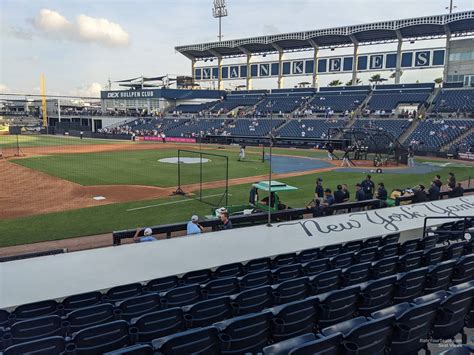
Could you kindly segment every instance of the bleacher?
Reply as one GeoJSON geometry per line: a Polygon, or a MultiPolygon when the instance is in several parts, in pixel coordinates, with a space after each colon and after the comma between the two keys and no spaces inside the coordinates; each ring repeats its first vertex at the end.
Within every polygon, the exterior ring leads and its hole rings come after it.
{"type": "Polygon", "coordinates": [[[403,133],[409,126],[411,122],[405,119],[357,119],[354,124],[353,128],[368,129],[375,129],[382,130],[391,134],[395,138],[399,138],[403,133]]]}
{"type": "Polygon", "coordinates": [[[418,106],[426,102],[434,88],[434,84],[403,84],[399,85],[383,85],[379,86],[373,91],[372,96],[368,104],[368,107],[372,112],[377,111],[384,111],[388,113],[397,108],[399,104],[404,104],[418,106]]]}
{"type": "Polygon", "coordinates": [[[272,128],[276,129],[286,121],[282,119],[249,119],[239,118],[227,126],[226,131],[232,135],[241,136],[266,136],[270,132],[272,128]]]}
{"type": "Polygon", "coordinates": [[[470,113],[474,112],[474,89],[442,89],[436,97],[434,103],[432,111],[434,112],[457,113],[470,113]]]}
{"type": "Polygon", "coordinates": [[[203,111],[211,109],[213,106],[219,103],[219,101],[212,101],[208,102],[199,104],[181,104],[176,106],[171,112],[175,111],[178,112],[185,114],[197,114],[203,111]]]}
{"type": "Polygon", "coordinates": [[[228,112],[238,107],[248,107],[256,105],[258,101],[262,100],[262,94],[257,93],[255,94],[230,94],[223,100],[215,105],[212,109],[212,113],[228,112]]]}
{"type": "Polygon", "coordinates": [[[460,233],[444,234],[461,228],[452,224],[447,229],[439,228],[436,234],[399,243],[399,235],[389,235],[266,258],[257,259],[148,281],[113,287],[106,291],[72,295],[59,301],[49,300],[20,305],[9,311],[0,309],[0,351],[5,355],[30,353],[119,354],[237,354],[262,352],[266,354],[351,353],[367,354],[380,353],[402,354],[415,353],[428,346],[419,339],[451,339],[460,333],[466,343],[466,328],[474,328],[474,240],[457,239],[460,233]]]}
{"type": "Polygon", "coordinates": [[[447,144],[455,139],[471,127],[474,127],[474,120],[442,119],[426,119],[420,123],[414,132],[413,131],[404,143],[409,144],[412,142],[417,142],[419,149],[437,149],[447,144]]]}
{"type": "Polygon", "coordinates": [[[166,135],[169,137],[182,137],[186,136],[188,137],[194,134],[215,135],[221,133],[225,127],[226,121],[225,119],[194,118],[196,119],[187,120],[181,125],[171,127],[165,130],[166,135]]]}
{"type": "Polygon", "coordinates": [[[309,107],[313,112],[322,113],[329,109],[337,113],[345,112],[346,110],[350,112],[358,108],[368,94],[368,88],[363,87],[361,88],[355,88],[352,90],[344,90],[336,91],[332,90],[328,91],[327,88],[321,88],[321,91],[316,94],[311,102],[310,101],[309,107]]]}
{"type": "Polygon", "coordinates": [[[343,128],[347,123],[347,121],[343,119],[291,119],[288,123],[283,126],[278,132],[278,136],[283,137],[317,138],[323,138],[327,137],[329,129],[334,128],[343,128]]]}
{"type": "Polygon", "coordinates": [[[268,115],[271,110],[275,115],[280,113],[285,114],[290,113],[300,108],[310,101],[315,93],[314,89],[309,89],[303,88],[301,89],[276,89],[271,91],[271,94],[269,94],[257,105],[256,109],[257,115],[268,115]]]}
{"type": "Polygon", "coordinates": [[[131,122],[127,123],[126,126],[129,126],[132,130],[145,131],[150,131],[155,130],[159,132],[162,131],[166,131],[174,128],[188,121],[184,119],[171,119],[163,118],[154,117],[150,118],[141,118],[131,122]]]}

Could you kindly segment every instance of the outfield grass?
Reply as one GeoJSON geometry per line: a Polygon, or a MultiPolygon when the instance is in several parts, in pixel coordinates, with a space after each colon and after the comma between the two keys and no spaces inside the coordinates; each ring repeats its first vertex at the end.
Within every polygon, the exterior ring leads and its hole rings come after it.
{"type": "MultiPolygon", "coordinates": [[[[184,197],[171,197],[164,199],[132,202],[102,206],[9,220],[0,221],[0,247],[5,246],[30,243],[106,233],[116,230],[184,221],[188,220],[192,214],[198,214],[202,216],[210,213],[211,208],[203,203],[193,200],[188,200],[173,205],[167,204],[162,206],[127,212],[128,209],[182,200],[184,197]]],[[[372,175],[375,182],[384,182],[388,191],[397,188],[411,187],[421,183],[427,186],[435,174],[440,174],[444,180],[450,170],[454,172],[459,181],[467,179],[474,172],[471,168],[449,167],[433,173],[416,175],[394,174],[372,175]]],[[[282,201],[292,207],[303,207],[310,201],[314,193],[314,182],[317,176],[311,175],[283,179],[286,183],[299,187],[298,191],[281,194],[282,201]]],[[[365,178],[365,173],[356,173],[326,172],[317,175],[323,178],[323,185],[334,190],[338,183],[347,183],[350,187],[352,199],[355,193],[354,185],[365,178]]],[[[250,184],[231,186],[229,202],[233,204],[246,203],[250,184]]],[[[207,190],[206,194],[212,194],[216,190],[207,190]]]]}
{"type": "MultiPolygon", "coordinates": [[[[50,136],[40,135],[18,135],[18,143],[20,148],[25,147],[41,147],[52,146],[75,145],[101,144],[122,143],[133,143],[129,141],[124,141],[101,139],[89,139],[85,138],[81,140],[80,138],[76,137],[50,136]]],[[[0,147],[5,148],[12,147],[16,147],[17,141],[17,136],[13,135],[0,135],[0,147]]]]}

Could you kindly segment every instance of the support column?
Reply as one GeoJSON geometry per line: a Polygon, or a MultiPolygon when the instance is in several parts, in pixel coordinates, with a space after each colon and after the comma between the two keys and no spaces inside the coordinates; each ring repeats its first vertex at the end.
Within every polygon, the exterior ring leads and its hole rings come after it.
{"type": "Polygon", "coordinates": [[[443,78],[443,82],[447,82],[448,76],[449,67],[449,63],[451,35],[451,31],[450,31],[448,26],[445,25],[444,27],[446,35],[446,39],[445,54],[444,63],[443,78]]]}
{"type": "MultiPolygon", "coordinates": [[[[278,59],[279,67],[278,74],[277,85],[278,89],[281,89],[283,86],[283,60],[284,52],[283,48],[282,48],[276,44],[272,44],[273,48],[275,48],[278,52],[278,59]]],[[[270,69],[270,75],[271,73],[271,67],[270,69]]]]}
{"type": "MultiPolygon", "coordinates": [[[[191,59],[191,70],[192,84],[194,84],[196,79],[195,75],[196,63],[196,59],[191,59]]],[[[202,78],[202,73],[201,76],[202,78]]],[[[194,90],[194,85],[193,88],[194,90]]]]}
{"type": "Polygon", "coordinates": [[[401,69],[402,59],[402,50],[403,38],[399,30],[397,30],[396,33],[398,40],[396,58],[395,80],[395,84],[399,84],[401,80],[402,73],[401,69]]]}
{"type": "MultiPolygon", "coordinates": [[[[351,81],[353,86],[357,85],[357,77],[358,71],[357,73],[358,63],[359,42],[352,34],[350,37],[352,41],[354,46],[353,57],[352,77],[351,81]]],[[[340,64],[343,65],[343,63],[340,64]]]]}
{"type": "MultiPolygon", "coordinates": [[[[217,58],[217,88],[218,90],[222,90],[223,89],[222,74],[222,57],[220,54],[213,50],[209,50],[209,51],[213,56],[217,58]]],[[[212,72],[211,75],[212,77],[212,72]]]]}
{"type": "Polygon", "coordinates": [[[251,90],[252,88],[252,83],[251,70],[250,66],[252,57],[252,53],[245,48],[241,46],[238,46],[238,47],[246,56],[246,65],[247,69],[246,82],[246,88],[247,90],[251,90]]]}
{"type": "Polygon", "coordinates": [[[314,64],[313,65],[312,82],[312,86],[316,89],[318,89],[318,62],[319,52],[319,48],[318,44],[311,39],[307,41],[310,43],[314,50],[313,56],[313,60],[314,64]]]}

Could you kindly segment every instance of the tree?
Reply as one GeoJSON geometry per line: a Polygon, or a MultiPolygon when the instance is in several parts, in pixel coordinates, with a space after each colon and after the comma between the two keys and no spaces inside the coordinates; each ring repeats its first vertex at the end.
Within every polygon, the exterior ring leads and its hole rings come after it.
{"type": "Polygon", "coordinates": [[[381,83],[388,80],[389,79],[383,78],[382,78],[380,74],[374,74],[369,80],[369,82],[374,84],[374,87],[376,87],[378,83],[381,83]]]}
{"type": "MultiPolygon", "coordinates": [[[[356,78],[356,84],[354,85],[358,85],[362,83],[362,81],[358,78],[356,78]]],[[[353,86],[352,84],[352,80],[350,80],[344,85],[349,86],[353,86]]]]}
{"type": "Polygon", "coordinates": [[[334,80],[332,81],[327,85],[331,87],[341,86],[343,83],[339,80],[334,80]]]}
{"type": "Polygon", "coordinates": [[[443,82],[443,78],[439,77],[439,78],[434,79],[435,84],[439,85],[437,86],[440,87],[441,87],[441,85],[443,82]]]}

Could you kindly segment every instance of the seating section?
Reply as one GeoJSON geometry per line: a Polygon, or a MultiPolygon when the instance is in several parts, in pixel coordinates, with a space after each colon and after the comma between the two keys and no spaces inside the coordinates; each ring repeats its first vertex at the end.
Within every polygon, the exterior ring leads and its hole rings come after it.
{"type": "Polygon", "coordinates": [[[435,99],[434,104],[432,111],[436,112],[457,113],[470,113],[474,112],[474,89],[442,89],[439,93],[435,99]]]}
{"type": "Polygon", "coordinates": [[[293,119],[285,125],[278,131],[278,135],[281,137],[323,138],[327,137],[329,130],[333,128],[343,128],[347,123],[347,121],[340,119],[293,119]]]}
{"type": "Polygon", "coordinates": [[[346,110],[350,112],[354,110],[361,105],[368,93],[368,91],[346,91],[332,92],[320,92],[315,95],[309,106],[312,112],[321,113],[331,110],[337,113],[345,112],[346,110]]]}
{"type": "Polygon", "coordinates": [[[474,127],[474,120],[442,119],[426,119],[419,124],[415,131],[410,134],[406,141],[407,144],[417,144],[418,149],[431,148],[439,148],[454,140],[469,129],[469,128],[474,127]]]}
{"type": "Polygon", "coordinates": [[[180,125],[171,126],[165,130],[166,135],[170,137],[190,137],[190,136],[203,134],[204,135],[214,135],[221,134],[225,129],[227,121],[224,119],[200,118],[193,118],[195,119],[187,120],[180,125]]]}
{"type": "Polygon", "coordinates": [[[248,119],[240,118],[235,121],[227,126],[227,132],[232,135],[253,136],[264,136],[268,134],[272,129],[276,129],[285,122],[283,119],[248,119]]]}
{"type": "Polygon", "coordinates": [[[381,88],[383,89],[376,89],[373,93],[367,107],[373,112],[376,111],[383,111],[390,113],[394,109],[396,109],[399,104],[410,104],[419,106],[427,100],[432,90],[431,88],[421,89],[393,89],[389,90],[381,88]]]}
{"type": "Polygon", "coordinates": [[[225,113],[230,111],[238,107],[248,107],[256,105],[262,98],[262,94],[228,94],[225,100],[218,103],[210,110],[214,113],[225,113]]]}
{"type": "Polygon", "coordinates": [[[214,270],[198,270],[178,277],[174,276],[112,288],[105,293],[94,292],[68,297],[59,303],[52,300],[19,306],[10,312],[0,311],[0,350],[7,354],[61,352],[83,354],[120,353],[146,354],[156,352],[168,354],[204,353],[209,354],[266,353],[285,353],[300,354],[321,352],[382,353],[390,346],[393,354],[415,353],[427,345],[419,341],[431,332],[446,340],[459,333],[465,338],[467,314],[473,314],[474,278],[473,241],[440,239],[445,244],[439,244],[436,236],[398,243],[398,236],[388,236],[305,251],[222,266],[214,270]]]}
{"type": "Polygon", "coordinates": [[[312,92],[301,92],[297,93],[273,94],[267,96],[256,106],[256,112],[257,116],[268,116],[272,110],[275,115],[280,113],[290,113],[296,110],[306,104],[311,98],[315,94],[312,92]]]}
{"type": "Polygon", "coordinates": [[[409,121],[401,119],[377,119],[373,120],[361,119],[357,119],[353,127],[363,129],[361,128],[368,129],[376,129],[390,133],[394,138],[399,138],[403,133],[410,125],[409,121]]]}
{"type": "Polygon", "coordinates": [[[210,109],[215,105],[219,103],[219,101],[212,101],[208,102],[199,104],[185,104],[177,105],[175,109],[170,112],[174,112],[173,111],[179,112],[183,114],[196,114],[210,109]]]}

